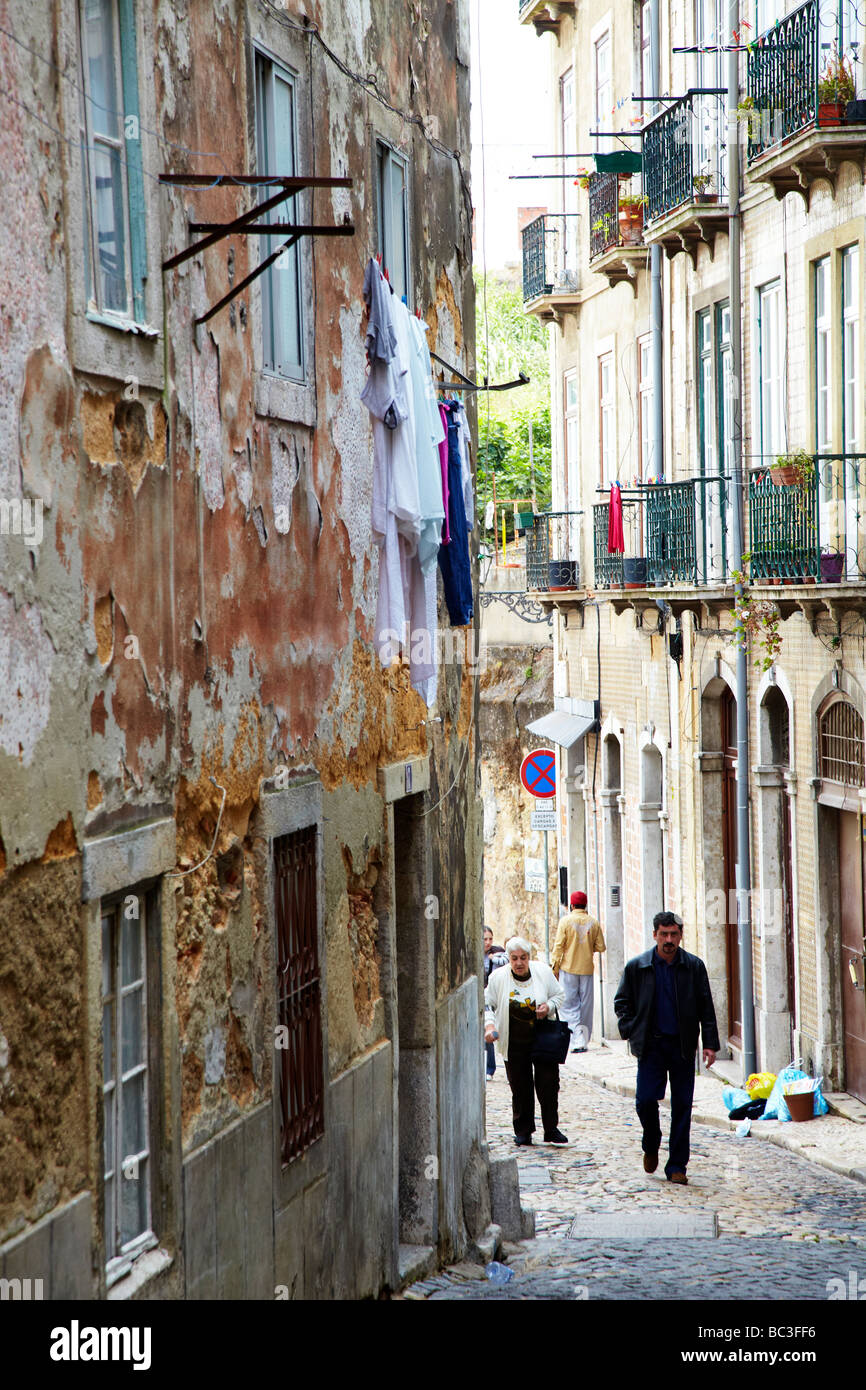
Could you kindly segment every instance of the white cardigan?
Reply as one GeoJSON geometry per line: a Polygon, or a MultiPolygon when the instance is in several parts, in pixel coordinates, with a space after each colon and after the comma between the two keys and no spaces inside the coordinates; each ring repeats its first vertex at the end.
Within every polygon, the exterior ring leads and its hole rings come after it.
{"type": "MultiPolygon", "coordinates": [[[[509,1030],[509,990],[511,979],[511,962],[491,972],[485,992],[485,1026],[492,1022],[499,1035],[496,1045],[501,1055],[507,1059],[509,1030]]],[[[565,999],[565,991],[549,966],[541,961],[529,961],[529,968],[535,991],[535,1005],[547,1003],[551,1006],[551,1016],[558,1013],[558,1009],[565,999]]]]}

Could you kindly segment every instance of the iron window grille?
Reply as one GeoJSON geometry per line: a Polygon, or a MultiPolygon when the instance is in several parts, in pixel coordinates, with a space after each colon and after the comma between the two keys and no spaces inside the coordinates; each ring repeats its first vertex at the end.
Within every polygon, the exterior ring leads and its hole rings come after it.
{"type": "Polygon", "coordinates": [[[282,1165],[286,1165],[303,1153],[324,1131],[323,1035],[321,1013],[321,986],[318,947],[317,875],[317,831],[315,825],[275,839],[273,848],[275,896],[279,1082],[282,1165]]]}
{"type": "Polygon", "coordinates": [[[864,772],[864,730],[863,721],[857,710],[845,698],[839,697],[832,700],[820,716],[819,731],[819,769],[821,779],[854,787],[863,787],[866,783],[864,772]]]}

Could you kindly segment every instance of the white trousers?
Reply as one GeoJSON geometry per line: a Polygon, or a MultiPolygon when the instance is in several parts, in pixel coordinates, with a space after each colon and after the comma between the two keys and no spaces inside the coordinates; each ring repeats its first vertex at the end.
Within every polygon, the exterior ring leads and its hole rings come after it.
{"type": "Polygon", "coordinates": [[[571,1047],[587,1047],[592,1032],[594,995],[593,989],[594,975],[576,975],[560,969],[560,980],[565,992],[565,999],[560,1009],[561,1016],[572,1030],[571,1047]]]}

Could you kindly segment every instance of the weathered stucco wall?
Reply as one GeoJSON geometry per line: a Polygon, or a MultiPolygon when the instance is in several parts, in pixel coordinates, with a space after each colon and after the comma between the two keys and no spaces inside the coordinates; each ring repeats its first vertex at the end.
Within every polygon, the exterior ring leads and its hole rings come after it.
{"type": "Polygon", "coordinates": [[[80,856],[85,840],[164,814],[176,819],[175,997],[163,1001],[180,1028],[180,1084],[168,1092],[188,1152],[272,1096],[273,952],[271,910],[254,839],[264,780],[313,768],[325,792],[324,854],[328,1064],[333,1077],[385,1037],[379,931],[371,901],[385,853],[386,815],[376,782],[379,766],[429,752],[433,890],[440,897],[436,990],[443,997],[477,970],[482,849],[477,808],[477,686],[461,664],[442,668],[436,724],[400,668],[381,670],[376,639],[377,556],[371,539],[372,449],[368,415],[358,400],[365,376],[361,294],[364,264],[377,245],[374,139],[387,139],[410,160],[413,303],[431,326],[430,347],[468,372],[474,368],[469,189],[454,152],[468,147],[468,17],[463,3],[307,6],[322,42],[296,12],[236,1],[136,6],[147,238],[146,304],[152,339],[96,324],[86,318],[80,154],[48,127],[78,138],[76,4],[56,0],[49,24],[31,7],[2,0],[0,47],[0,82],[25,104],[4,106],[0,150],[6,181],[0,236],[17,254],[0,264],[0,498],[42,501],[44,534],[37,546],[16,535],[0,536],[0,982],[3,1097],[4,1173],[0,1235],[87,1186],[98,1187],[100,1055],[84,1062],[86,973],[80,923],[80,856]],[[230,237],[163,277],[160,261],[187,244],[187,221],[229,220],[252,205],[248,190],[160,188],[156,174],[254,169],[254,44],[275,55],[297,74],[297,169],[319,175],[350,175],[355,187],[300,196],[299,221],[355,222],[355,236],[301,242],[307,381],[296,386],[262,372],[261,288],[255,284],[198,330],[191,322],[249,272],[259,255],[252,238],[230,237]],[[327,48],[363,80],[347,78],[327,48]]]}

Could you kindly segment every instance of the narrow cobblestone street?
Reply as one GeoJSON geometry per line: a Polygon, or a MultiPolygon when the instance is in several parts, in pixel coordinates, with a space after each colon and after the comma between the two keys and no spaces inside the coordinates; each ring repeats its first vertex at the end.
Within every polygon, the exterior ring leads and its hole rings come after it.
{"type": "MultiPolygon", "coordinates": [[[[409,1296],[433,1299],[673,1299],[828,1300],[830,1279],[848,1281],[852,1269],[866,1283],[866,1186],[759,1138],[739,1139],[732,1133],[693,1121],[689,1186],[676,1188],[664,1179],[664,1149],[657,1174],[646,1176],[641,1165],[640,1128],[631,1097],[620,1095],[579,1074],[585,1059],[570,1057],[561,1074],[560,1122],[571,1143],[560,1149],[538,1142],[518,1153],[522,1204],[535,1212],[536,1238],[505,1248],[505,1259],[516,1275],[504,1288],[491,1284],[476,1266],[464,1264],[414,1287],[409,1296]]],[[[493,1155],[514,1154],[508,1083],[501,1065],[487,1088],[488,1137],[493,1155]]],[[[662,1130],[666,1140],[669,1111],[662,1105],[662,1130]]],[[[859,1140],[865,1127],[848,1124],[859,1140]]],[[[590,1070],[596,1049],[587,1054],[590,1070]]]]}

